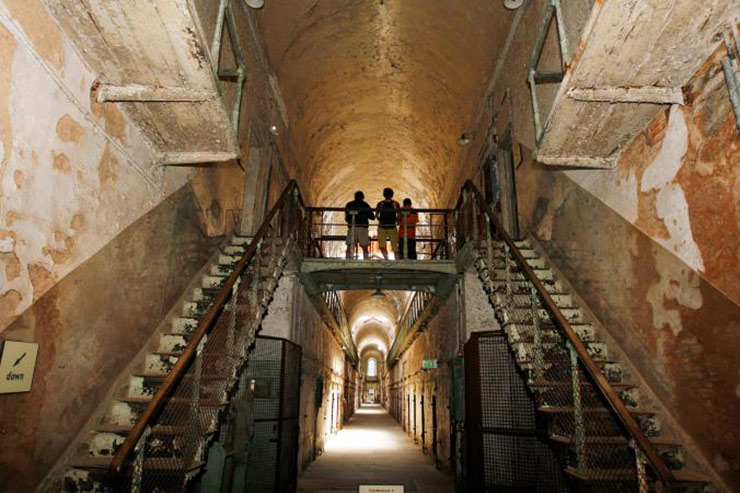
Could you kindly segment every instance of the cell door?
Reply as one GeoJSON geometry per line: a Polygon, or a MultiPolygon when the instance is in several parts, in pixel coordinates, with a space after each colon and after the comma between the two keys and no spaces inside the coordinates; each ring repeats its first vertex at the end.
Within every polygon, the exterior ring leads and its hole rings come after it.
{"type": "Polygon", "coordinates": [[[253,491],[282,493],[295,491],[297,478],[297,459],[299,436],[299,420],[301,353],[301,347],[285,339],[258,336],[247,366],[246,374],[253,396],[253,431],[246,475],[246,491],[253,491]]]}
{"type": "Polygon", "coordinates": [[[465,368],[465,390],[466,492],[472,493],[487,492],[515,493],[534,492],[561,493],[567,491],[562,474],[561,466],[548,439],[546,425],[538,421],[535,408],[535,400],[528,390],[523,376],[519,372],[504,333],[500,332],[481,332],[473,334],[464,348],[465,368]]]}

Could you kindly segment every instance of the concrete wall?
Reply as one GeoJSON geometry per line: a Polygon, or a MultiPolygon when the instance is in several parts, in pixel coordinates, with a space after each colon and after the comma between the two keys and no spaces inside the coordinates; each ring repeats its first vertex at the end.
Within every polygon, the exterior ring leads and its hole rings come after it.
{"type": "Polygon", "coordinates": [[[298,470],[301,471],[313,461],[315,447],[320,453],[332,431],[341,428],[342,420],[342,399],[344,398],[345,354],[320,316],[312,302],[293,272],[287,272],[280,281],[267,315],[262,324],[260,334],[289,339],[302,346],[301,396],[299,424],[300,428],[298,462],[298,470]],[[319,409],[315,407],[317,382],[320,375],[323,380],[323,397],[319,409]]]}
{"type": "Polygon", "coordinates": [[[409,434],[414,437],[418,444],[431,454],[433,438],[432,405],[435,395],[437,410],[437,461],[440,467],[450,468],[451,442],[452,370],[451,365],[453,360],[461,351],[473,332],[492,331],[500,330],[500,324],[496,320],[492,307],[476,273],[471,271],[460,274],[460,297],[454,291],[447,299],[437,314],[430,322],[425,330],[402,355],[390,369],[383,382],[384,404],[389,411],[399,408],[397,389],[402,388],[403,409],[402,416],[396,416],[409,434]],[[439,368],[424,371],[421,364],[424,359],[437,359],[439,368]],[[422,414],[421,399],[424,395],[425,437],[422,443],[422,414]],[[416,398],[416,434],[413,427],[414,419],[413,404],[416,398]],[[409,394],[411,398],[411,415],[407,413],[409,394]]]}
{"type": "Polygon", "coordinates": [[[0,491],[29,491],[42,479],[87,421],[118,376],[137,354],[216,246],[218,239],[209,239],[202,234],[197,206],[190,186],[184,186],[123,231],[112,241],[53,286],[3,332],[2,339],[38,342],[39,350],[32,391],[28,393],[0,395],[0,491]]]}
{"type": "MultiPolygon", "coordinates": [[[[266,162],[245,175],[236,162],[201,168],[159,167],[147,139],[117,103],[97,103],[91,90],[98,75],[92,71],[38,0],[0,0],[0,338],[41,344],[32,393],[0,396],[0,490],[25,491],[37,484],[73,438],[119,374],[144,343],[220,240],[214,237],[231,231],[239,217],[245,179],[265,181],[266,162]]],[[[245,92],[240,139],[246,147],[258,132],[265,143],[270,106],[265,65],[250,63],[245,92]]],[[[276,166],[271,188],[279,191],[284,186],[286,171],[276,166]]],[[[256,46],[251,42],[250,57],[256,61],[256,46]]]]}
{"type": "MultiPolygon", "coordinates": [[[[511,123],[515,148],[521,145],[522,153],[516,172],[519,211],[522,221],[593,310],[686,431],[698,442],[702,453],[731,486],[740,486],[740,438],[738,427],[740,396],[738,374],[740,279],[739,261],[740,212],[737,164],[740,160],[740,145],[719,61],[725,50],[720,48],[684,88],[688,104],[665,109],[625,147],[615,170],[558,170],[531,162],[534,139],[530,97],[524,74],[541,10],[532,6],[522,11],[519,22],[510,34],[511,45],[499,78],[494,78],[489,105],[483,110],[477,139],[472,146],[464,176],[479,176],[479,159],[495,149],[496,135],[501,136],[511,123]]],[[[576,40],[590,2],[564,2],[566,20],[570,19],[569,37],[576,40]]],[[[545,86],[541,86],[542,114],[546,116],[551,99],[545,86]]],[[[545,51],[542,63],[552,63],[556,54],[545,51]]]]}

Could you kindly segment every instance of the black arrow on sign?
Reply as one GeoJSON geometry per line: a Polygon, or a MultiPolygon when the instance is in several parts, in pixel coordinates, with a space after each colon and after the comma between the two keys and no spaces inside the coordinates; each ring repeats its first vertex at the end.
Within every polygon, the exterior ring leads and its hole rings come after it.
{"type": "Polygon", "coordinates": [[[13,366],[14,367],[16,367],[23,359],[26,355],[27,353],[24,352],[15,362],[13,366]]]}

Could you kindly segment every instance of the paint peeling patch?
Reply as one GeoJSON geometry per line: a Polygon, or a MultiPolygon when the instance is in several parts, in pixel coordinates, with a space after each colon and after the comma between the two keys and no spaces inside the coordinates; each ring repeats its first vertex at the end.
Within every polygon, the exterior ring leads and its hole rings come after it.
{"type": "Polygon", "coordinates": [[[46,268],[44,264],[37,262],[28,265],[28,271],[33,290],[33,300],[35,301],[43,295],[47,290],[53,286],[54,282],[52,273],[46,268]]]}
{"type": "Polygon", "coordinates": [[[694,240],[691,228],[687,201],[683,189],[677,184],[673,184],[662,189],[658,193],[656,201],[656,211],[659,218],[662,218],[669,233],[669,238],[655,238],[655,240],[681,259],[689,266],[701,272],[705,270],[701,252],[697,244],[694,240]]]}
{"type": "Polygon", "coordinates": [[[56,231],[53,238],[59,243],[63,243],[65,248],[54,248],[44,247],[41,252],[46,256],[50,256],[55,264],[64,264],[70,261],[73,254],[75,243],[74,238],[65,235],[60,231],[56,231]]]}
{"type": "Polygon", "coordinates": [[[63,153],[59,154],[52,152],[53,164],[53,168],[60,171],[64,172],[68,172],[71,168],[70,159],[63,153]]]}
{"type": "Polygon", "coordinates": [[[25,182],[25,174],[23,171],[19,170],[15,170],[13,174],[13,179],[17,189],[21,189],[23,186],[25,182]]]}
{"type": "Polygon", "coordinates": [[[16,211],[10,211],[7,213],[6,220],[6,226],[11,227],[12,227],[17,220],[21,219],[21,214],[16,211]]]}
{"type": "Polygon", "coordinates": [[[109,144],[107,144],[98,166],[98,175],[101,185],[104,185],[109,182],[117,180],[117,176],[119,164],[117,159],[113,154],[112,150],[109,144]]]}
{"type": "Polygon", "coordinates": [[[119,109],[117,104],[109,102],[99,103],[96,99],[96,91],[91,91],[90,101],[91,111],[96,118],[103,120],[106,133],[111,136],[121,141],[125,141],[126,127],[127,123],[125,117],[119,109]]]}
{"type": "Polygon", "coordinates": [[[66,114],[58,120],[56,127],[56,132],[59,139],[64,142],[68,142],[79,143],[81,139],[86,133],[84,127],[69,115],[66,114]]]}
{"type": "Polygon", "coordinates": [[[13,251],[6,253],[0,253],[0,262],[5,263],[5,275],[7,281],[11,281],[20,277],[21,269],[21,263],[18,257],[13,251]]]}
{"type": "Polygon", "coordinates": [[[6,327],[14,318],[15,320],[16,312],[22,299],[21,293],[16,290],[12,289],[0,295],[0,327],[6,327]]]}
{"type": "Polygon", "coordinates": [[[658,242],[694,269],[703,272],[705,268],[701,252],[693,237],[686,198],[683,189],[674,181],[683,164],[683,159],[688,149],[688,130],[683,113],[678,105],[671,108],[664,138],[659,153],[642,174],[641,191],[646,192],[656,189],[655,208],[658,218],[662,219],[669,237],[655,237],[658,242]]]}
{"type": "Polygon", "coordinates": [[[85,222],[85,217],[82,213],[78,213],[73,215],[73,217],[70,222],[70,227],[74,230],[78,230],[82,228],[84,226],[85,222]]]}
{"type": "Polygon", "coordinates": [[[679,269],[675,267],[675,263],[661,251],[653,245],[652,250],[653,256],[656,260],[656,268],[659,278],[648,290],[647,299],[652,308],[653,324],[654,329],[662,329],[667,325],[675,337],[683,330],[683,326],[680,311],[676,304],[695,310],[702,308],[703,300],[700,287],[700,276],[694,271],[683,267],[679,269]]]}
{"type": "Polygon", "coordinates": [[[688,149],[688,131],[683,114],[678,106],[672,106],[670,112],[665,135],[659,153],[643,173],[640,191],[644,192],[654,189],[658,189],[672,182],[682,165],[682,159],[688,149]]]}
{"type": "Polygon", "coordinates": [[[60,30],[52,18],[38,0],[5,0],[5,3],[31,41],[35,50],[39,56],[49,62],[56,68],[62,70],[65,61],[64,41],[60,30]]]}

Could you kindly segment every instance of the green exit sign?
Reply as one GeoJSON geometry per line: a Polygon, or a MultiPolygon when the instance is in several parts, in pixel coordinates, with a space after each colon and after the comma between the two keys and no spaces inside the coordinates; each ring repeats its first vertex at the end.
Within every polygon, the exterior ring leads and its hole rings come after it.
{"type": "Polygon", "coordinates": [[[422,369],[425,370],[434,369],[438,368],[438,363],[437,359],[424,359],[422,365],[422,369]]]}

